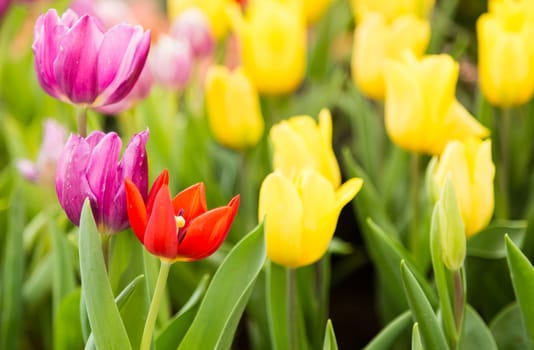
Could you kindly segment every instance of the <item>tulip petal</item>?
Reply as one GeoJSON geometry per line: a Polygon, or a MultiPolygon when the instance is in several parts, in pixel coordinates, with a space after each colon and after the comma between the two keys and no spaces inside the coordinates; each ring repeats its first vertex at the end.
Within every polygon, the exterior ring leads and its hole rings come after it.
{"type": "Polygon", "coordinates": [[[493,215],[494,209],[494,194],[493,187],[495,172],[495,166],[492,161],[491,154],[491,140],[485,140],[474,151],[473,158],[473,162],[471,170],[471,197],[477,200],[473,200],[470,216],[471,218],[468,226],[466,223],[466,234],[468,238],[483,229],[490,221],[493,215]]]}
{"type": "Polygon", "coordinates": [[[128,225],[128,221],[126,215],[126,200],[123,179],[128,178],[136,185],[143,199],[147,198],[148,176],[148,164],[146,150],[145,148],[148,136],[148,131],[144,131],[133,136],[126,148],[124,152],[121,160],[118,164],[117,169],[115,192],[113,199],[113,205],[109,207],[109,211],[107,215],[109,219],[107,223],[111,229],[115,232],[125,229],[128,225]]]}
{"type": "Polygon", "coordinates": [[[132,229],[141,243],[144,243],[144,239],[145,231],[147,224],[147,213],[143,198],[141,194],[135,184],[128,178],[126,177],[124,187],[125,185],[125,191],[127,206],[127,212],[130,224],[132,229]]]}
{"type": "Polygon", "coordinates": [[[147,212],[150,217],[154,204],[155,198],[160,189],[163,185],[168,185],[169,183],[169,177],[168,170],[166,169],[165,168],[155,180],[151,188],[147,201],[147,212]]]}
{"type": "Polygon", "coordinates": [[[173,206],[175,215],[179,214],[181,210],[183,210],[182,217],[184,217],[186,227],[189,225],[190,221],[194,219],[207,211],[207,206],[205,196],[205,188],[203,183],[198,183],[193,185],[182,191],[174,197],[173,201],[173,206]]]}
{"type": "Polygon", "coordinates": [[[73,103],[92,104],[98,95],[97,84],[97,55],[103,36],[103,34],[96,19],[93,17],[86,15],[79,19],[67,33],[59,39],[59,51],[53,67],[57,82],[61,90],[68,98],[73,103]]]}
{"type": "Polygon", "coordinates": [[[101,105],[106,105],[116,103],[125,97],[131,90],[137,81],[146,62],[150,46],[150,30],[143,33],[143,29],[139,26],[133,26],[125,24],[119,24],[106,33],[104,36],[98,57],[98,86],[101,92],[101,105]]]}
{"type": "Polygon", "coordinates": [[[333,186],[328,180],[319,173],[315,171],[303,171],[297,181],[297,184],[303,208],[303,224],[301,261],[300,265],[306,265],[314,262],[321,258],[325,253],[334,233],[339,213],[341,209],[336,204],[336,198],[333,186]]]}
{"type": "Polygon", "coordinates": [[[290,180],[279,173],[271,173],[266,177],[261,186],[259,197],[259,220],[265,220],[265,236],[268,256],[272,261],[285,266],[296,267],[301,265],[302,243],[303,239],[302,232],[303,210],[302,203],[297,190],[290,180]]]}
{"type": "Polygon", "coordinates": [[[36,22],[34,32],[34,39],[32,47],[35,57],[35,67],[39,83],[44,90],[53,97],[60,98],[61,94],[58,89],[53,67],[53,63],[59,51],[59,44],[57,38],[67,31],[68,27],[61,26],[59,17],[55,9],[51,9],[44,15],[39,16],[36,22]]]}
{"type": "Polygon", "coordinates": [[[112,132],[105,135],[93,149],[87,163],[87,178],[92,191],[96,199],[96,210],[93,210],[97,224],[103,224],[110,227],[108,222],[103,221],[109,219],[108,213],[111,211],[111,207],[115,205],[113,201],[117,188],[121,185],[117,176],[117,165],[122,142],[116,133],[112,132]]]}
{"type": "Polygon", "coordinates": [[[168,186],[164,183],[157,193],[154,202],[154,206],[158,210],[153,210],[148,220],[144,238],[144,244],[148,251],[157,256],[171,259],[175,259],[178,253],[178,243],[177,228],[171,200],[168,186]]]}
{"type": "Polygon", "coordinates": [[[192,260],[198,260],[209,256],[218,249],[226,237],[237,211],[239,204],[239,196],[235,196],[231,201],[228,206],[216,208],[204,213],[199,216],[194,218],[188,227],[182,242],[179,243],[178,254],[181,257],[186,257],[192,260]]]}
{"type": "Polygon", "coordinates": [[[81,212],[85,198],[89,198],[93,209],[96,203],[96,199],[91,190],[85,174],[85,165],[89,160],[91,151],[84,139],[80,136],[71,134],[66,144],[58,161],[56,175],[56,190],[59,201],[65,211],[67,216],[73,224],[79,225],[81,212]]]}

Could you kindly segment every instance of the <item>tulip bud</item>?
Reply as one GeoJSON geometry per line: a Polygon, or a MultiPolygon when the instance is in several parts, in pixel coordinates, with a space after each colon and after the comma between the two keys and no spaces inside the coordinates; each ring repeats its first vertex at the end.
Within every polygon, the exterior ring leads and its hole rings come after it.
{"type": "Polygon", "coordinates": [[[210,30],[208,20],[202,11],[197,8],[191,8],[186,10],[173,22],[171,30],[172,36],[184,39],[190,43],[193,55],[197,58],[207,56],[213,51],[214,45],[214,39],[210,30]]]}
{"type": "Polygon", "coordinates": [[[46,185],[50,185],[54,183],[57,163],[67,138],[67,131],[65,127],[52,119],[48,119],[44,121],[43,134],[43,139],[39,153],[36,162],[34,163],[27,159],[18,159],[16,165],[19,171],[24,178],[30,182],[39,183],[46,185]]]}
{"type": "Polygon", "coordinates": [[[353,80],[361,91],[368,97],[383,100],[385,91],[384,76],[384,66],[386,59],[400,59],[405,50],[409,50],[417,57],[423,56],[430,38],[430,25],[428,21],[419,19],[412,15],[406,15],[387,22],[384,16],[379,13],[369,13],[358,25],[355,30],[351,64],[353,80]]]}
{"type": "Polygon", "coordinates": [[[193,58],[191,48],[188,42],[182,38],[176,38],[166,35],[161,35],[152,52],[149,62],[152,74],[155,82],[169,89],[179,89],[184,87],[187,83],[191,73],[193,62],[193,58]]]}
{"type": "Polygon", "coordinates": [[[206,101],[210,126],[215,138],[222,144],[231,148],[238,149],[243,149],[256,145],[263,134],[264,124],[257,91],[241,68],[239,68],[231,72],[224,66],[211,66],[208,71],[206,85],[206,101]]]}
{"type": "Polygon", "coordinates": [[[46,14],[39,16],[35,25],[33,47],[35,58],[35,66],[38,80],[41,86],[49,95],[60,100],[83,106],[97,107],[118,102],[130,92],[144,67],[150,45],[150,31],[143,32],[142,27],[125,24],[116,25],[108,31],[104,32],[98,19],[89,15],[85,15],[79,18],[73,11],[67,10],[60,19],[55,10],[51,9],[46,14]]]}
{"type": "Polygon", "coordinates": [[[264,1],[257,1],[247,6],[247,12],[244,18],[238,5],[229,6],[228,13],[240,44],[242,64],[246,73],[250,78],[260,93],[269,94],[284,94],[289,93],[297,89],[304,78],[306,65],[306,27],[301,8],[292,2],[264,1]]]}
{"type": "Polygon", "coordinates": [[[466,253],[466,239],[464,231],[464,225],[456,197],[453,183],[450,175],[448,175],[442,188],[439,201],[435,204],[434,212],[432,218],[432,229],[438,232],[442,259],[447,268],[454,271],[458,270],[462,267],[466,253]]]}
{"type": "Polygon", "coordinates": [[[122,146],[122,142],[118,135],[113,132],[106,134],[96,130],[86,138],[76,135],[71,135],[62,152],[58,162],[56,177],[56,190],[60,204],[73,224],[78,225],[84,200],[89,198],[95,220],[101,233],[115,233],[128,227],[128,220],[126,208],[126,195],[124,189],[124,179],[129,178],[139,189],[142,196],[146,198],[148,183],[148,162],[145,147],[148,136],[147,130],[133,136],[126,148],[119,162],[119,154],[122,146]]]}
{"type": "Polygon", "coordinates": [[[233,1],[231,0],[167,0],[167,8],[170,19],[174,21],[184,12],[191,8],[198,8],[203,12],[208,20],[211,33],[218,39],[222,39],[227,34],[229,26],[229,22],[224,8],[233,1]]]}
{"type": "Polygon", "coordinates": [[[490,12],[481,15],[477,22],[477,28],[480,86],[485,97],[494,105],[506,107],[524,104],[534,95],[534,50],[532,46],[534,36],[533,7],[526,1],[504,1],[490,7],[490,12]]]}

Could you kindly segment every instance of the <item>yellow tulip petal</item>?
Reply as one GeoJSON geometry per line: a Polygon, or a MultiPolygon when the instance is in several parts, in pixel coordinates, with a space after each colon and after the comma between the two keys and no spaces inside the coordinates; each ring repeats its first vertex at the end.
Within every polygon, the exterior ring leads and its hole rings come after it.
{"type": "Polygon", "coordinates": [[[336,202],[339,209],[340,210],[349,202],[355,197],[360,190],[363,184],[363,180],[359,178],[351,178],[341,185],[336,191],[336,202]]]}
{"type": "Polygon", "coordinates": [[[303,210],[301,200],[298,191],[289,179],[278,173],[271,173],[266,178],[262,184],[259,196],[259,220],[265,219],[265,235],[268,257],[273,261],[284,266],[293,267],[299,266],[301,261],[303,239],[302,234],[303,210]]]}
{"type": "Polygon", "coordinates": [[[311,264],[321,258],[325,253],[335,230],[336,225],[339,212],[336,207],[335,192],[330,182],[316,171],[312,170],[302,172],[297,182],[303,206],[303,231],[301,265],[311,264]]]}
{"type": "Polygon", "coordinates": [[[466,226],[466,233],[468,237],[474,235],[487,226],[490,221],[494,211],[494,194],[493,187],[495,172],[495,166],[492,161],[491,152],[491,141],[487,140],[476,146],[478,147],[475,151],[472,169],[471,184],[472,188],[471,193],[472,198],[476,198],[472,205],[469,226],[466,226]]]}

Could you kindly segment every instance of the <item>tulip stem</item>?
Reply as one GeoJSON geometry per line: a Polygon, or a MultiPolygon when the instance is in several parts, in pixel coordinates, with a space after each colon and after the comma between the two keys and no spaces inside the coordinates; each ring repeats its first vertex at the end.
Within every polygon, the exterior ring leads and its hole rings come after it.
{"type": "Polygon", "coordinates": [[[466,287],[465,289],[466,282],[464,269],[463,267],[460,269],[452,272],[453,292],[453,297],[454,317],[456,329],[457,340],[456,345],[456,349],[460,349],[461,337],[463,332],[462,331],[466,308],[465,306],[466,296],[466,287]]]}
{"type": "Polygon", "coordinates": [[[412,216],[410,238],[410,247],[412,252],[417,256],[419,251],[419,233],[418,235],[419,229],[419,219],[418,221],[419,213],[419,198],[420,176],[420,155],[417,153],[412,153],[411,162],[411,186],[412,216]]]}
{"type": "Polygon", "coordinates": [[[87,108],[83,107],[82,107],[78,109],[77,121],[78,125],[78,134],[83,137],[87,137],[87,108]]]}
{"type": "Polygon", "coordinates": [[[150,305],[148,314],[145,323],[143,334],[142,336],[140,350],[149,350],[151,345],[152,340],[152,336],[154,329],[156,321],[157,316],[159,311],[159,307],[162,297],[164,293],[167,279],[171,264],[172,263],[161,260],[161,263],[152,300],[150,305]]]}
{"type": "Polygon", "coordinates": [[[298,331],[298,324],[297,305],[296,270],[293,268],[287,268],[287,304],[288,318],[288,322],[289,349],[299,350],[298,331]]]}
{"type": "Polygon", "coordinates": [[[500,137],[499,141],[500,145],[500,155],[499,179],[499,189],[501,196],[500,201],[497,202],[500,203],[498,212],[501,219],[508,219],[509,215],[508,185],[509,152],[510,117],[510,109],[503,109],[501,118],[500,137]]]}

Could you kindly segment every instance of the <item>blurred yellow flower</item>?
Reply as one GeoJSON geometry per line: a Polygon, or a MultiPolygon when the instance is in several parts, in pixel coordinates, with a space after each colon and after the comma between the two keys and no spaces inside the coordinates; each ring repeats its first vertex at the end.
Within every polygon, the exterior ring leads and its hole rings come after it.
{"type": "Polygon", "coordinates": [[[410,151],[426,153],[436,155],[441,153],[450,140],[464,140],[470,137],[487,137],[490,131],[480,124],[455,98],[455,88],[459,71],[459,65],[447,54],[425,56],[418,60],[411,54],[407,54],[400,60],[387,60],[385,67],[385,81],[386,85],[385,108],[385,124],[388,135],[395,144],[410,151]]]}
{"type": "Polygon", "coordinates": [[[480,87],[484,95],[492,104],[505,107],[523,104],[530,100],[534,93],[534,48],[532,44],[534,40],[534,1],[501,1],[490,2],[490,12],[481,15],[477,22],[477,27],[480,87]]]}
{"type": "Polygon", "coordinates": [[[262,0],[250,1],[247,7],[246,18],[242,16],[241,10],[236,3],[226,8],[240,45],[242,63],[246,72],[260,93],[269,94],[284,94],[296,90],[304,78],[306,65],[306,26],[300,2],[294,1],[286,2],[262,0]]]}
{"type": "Polygon", "coordinates": [[[424,54],[430,38],[430,23],[426,20],[420,19],[413,15],[405,15],[388,22],[381,13],[369,13],[358,25],[355,29],[351,64],[353,80],[363,94],[374,99],[383,99],[385,91],[384,78],[384,63],[387,58],[398,59],[405,50],[411,50],[417,58],[424,54]]]}
{"type": "Polygon", "coordinates": [[[205,14],[208,19],[212,33],[218,40],[227,34],[229,27],[229,22],[225,10],[226,6],[233,3],[233,0],[167,0],[167,12],[171,21],[177,18],[181,13],[190,8],[195,7],[200,9],[205,14]]]}
{"type": "Polygon", "coordinates": [[[309,116],[295,116],[287,120],[285,120],[273,126],[270,131],[270,138],[274,147],[273,164],[273,168],[288,177],[292,177],[302,169],[307,168],[313,169],[319,172],[336,188],[340,185],[341,181],[340,169],[332,147],[332,122],[330,112],[326,109],[322,109],[319,114],[319,123],[317,124],[313,118],[309,116]]]}
{"type": "Polygon", "coordinates": [[[484,141],[473,138],[463,142],[455,141],[448,143],[436,166],[433,174],[434,196],[437,197],[448,175],[451,177],[457,199],[464,224],[466,236],[469,238],[487,226],[494,212],[494,183],[495,167],[491,157],[491,143],[489,139],[484,141]]]}
{"type": "Polygon", "coordinates": [[[274,172],[268,175],[262,184],[259,197],[259,220],[265,220],[265,235],[268,257],[275,263],[289,267],[298,267],[314,263],[324,255],[333,236],[341,209],[357,194],[362,185],[362,180],[354,178],[349,180],[337,189],[316,170],[306,169],[296,173],[294,177],[289,178],[278,172],[274,172]]]}
{"type": "Polygon", "coordinates": [[[239,150],[256,145],[264,132],[264,123],[260,107],[258,93],[241,67],[231,72],[224,66],[211,66],[208,71],[205,85],[207,109],[210,126],[213,133],[218,142],[228,147],[239,150]]]}
{"type": "Polygon", "coordinates": [[[352,9],[357,22],[359,22],[371,12],[378,12],[384,15],[387,21],[389,21],[404,15],[413,15],[422,18],[427,18],[434,6],[435,0],[351,0],[352,9]]]}

